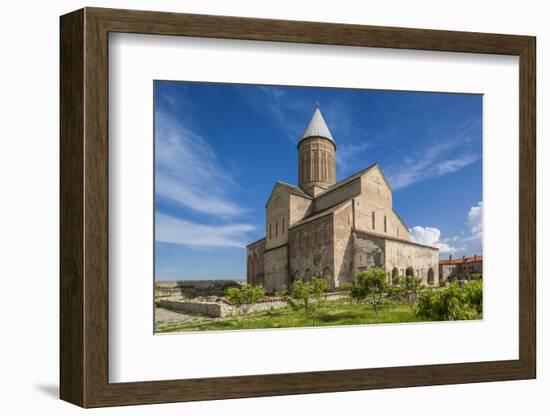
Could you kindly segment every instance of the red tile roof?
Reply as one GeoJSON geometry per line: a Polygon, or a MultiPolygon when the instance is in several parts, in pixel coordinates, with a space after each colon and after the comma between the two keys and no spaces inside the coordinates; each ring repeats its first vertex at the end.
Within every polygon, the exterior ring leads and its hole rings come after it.
{"type": "Polygon", "coordinates": [[[475,262],[479,262],[483,261],[483,256],[479,255],[480,256],[474,256],[464,258],[450,259],[441,260],[439,261],[439,265],[456,265],[475,262]]]}

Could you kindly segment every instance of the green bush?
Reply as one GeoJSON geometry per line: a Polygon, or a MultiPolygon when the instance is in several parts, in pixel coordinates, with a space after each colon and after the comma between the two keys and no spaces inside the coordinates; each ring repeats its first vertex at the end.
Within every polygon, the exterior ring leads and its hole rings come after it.
{"type": "Polygon", "coordinates": [[[361,303],[366,303],[372,305],[375,313],[378,317],[378,309],[383,303],[383,294],[387,289],[386,271],[380,268],[376,268],[365,272],[357,273],[355,283],[351,289],[351,298],[361,303]]]}
{"type": "Polygon", "coordinates": [[[351,289],[353,285],[351,283],[347,282],[344,282],[340,284],[336,290],[340,292],[349,292],[351,289]]]}
{"type": "Polygon", "coordinates": [[[483,308],[483,284],[481,280],[475,280],[468,283],[463,289],[465,302],[471,307],[476,310],[477,314],[481,315],[483,308]]]}
{"type": "Polygon", "coordinates": [[[468,275],[468,280],[473,281],[477,281],[482,280],[482,274],[480,273],[473,273],[468,275]]]}
{"type": "Polygon", "coordinates": [[[483,290],[481,281],[475,281],[464,285],[463,287],[457,283],[452,283],[445,288],[435,289],[429,289],[421,293],[416,310],[416,315],[421,318],[437,321],[448,320],[476,319],[481,317],[482,312],[483,290]]]}
{"type": "Polygon", "coordinates": [[[404,276],[397,276],[394,278],[392,278],[392,285],[395,286],[400,286],[402,285],[405,278],[404,276]]]}

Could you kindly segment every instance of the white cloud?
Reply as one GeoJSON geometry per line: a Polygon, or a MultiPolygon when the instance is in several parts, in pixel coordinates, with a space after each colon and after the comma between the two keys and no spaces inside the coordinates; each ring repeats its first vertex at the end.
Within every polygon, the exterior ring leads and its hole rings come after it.
{"type": "Polygon", "coordinates": [[[405,159],[401,165],[391,171],[387,177],[393,189],[404,188],[414,183],[427,179],[440,176],[457,171],[481,158],[478,154],[468,153],[456,156],[446,157],[445,154],[457,146],[457,142],[448,142],[444,144],[435,145],[418,153],[413,157],[405,159]]]}
{"type": "Polygon", "coordinates": [[[432,246],[439,248],[441,254],[453,254],[457,252],[462,252],[467,255],[482,254],[482,241],[483,227],[482,223],[483,211],[483,203],[481,200],[477,205],[470,208],[468,212],[466,224],[469,230],[448,238],[441,238],[441,233],[439,229],[435,227],[431,227],[415,226],[410,229],[410,239],[416,242],[432,246]]]}
{"type": "MultiPolygon", "coordinates": [[[[158,112],[156,118],[155,165],[155,191],[156,197],[170,201],[184,207],[219,220],[227,220],[243,214],[247,211],[233,195],[238,195],[239,185],[233,178],[228,169],[224,168],[213,149],[202,137],[185,126],[179,121],[163,112],[158,112]]],[[[157,212],[155,220],[155,240],[159,242],[174,243],[196,248],[215,247],[244,247],[249,240],[247,234],[255,229],[251,224],[229,223],[222,225],[210,225],[181,219],[157,212]]]]}
{"type": "Polygon", "coordinates": [[[246,210],[233,200],[230,191],[237,188],[237,184],[220,163],[214,151],[203,138],[186,128],[173,118],[159,111],[156,120],[156,175],[155,192],[158,197],[168,199],[190,209],[207,214],[229,217],[241,214],[246,210]]]}
{"type": "Polygon", "coordinates": [[[448,253],[452,254],[463,249],[450,246],[448,243],[440,239],[441,233],[439,229],[434,227],[429,227],[415,226],[410,229],[410,239],[415,242],[439,248],[439,252],[443,254],[448,253]]]}
{"type": "Polygon", "coordinates": [[[189,221],[183,220],[170,216],[157,213],[155,218],[156,228],[156,241],[160,242],[171,243],[195,247],[244,247],[248,242],[247,233],[253,231],[255,227],[248,224],[239,224],[219,225],[219,226],[199,224],[189,221]]]}
{"type": "Polygon", "coordinates": [[[364,141],[364,142],[356,144],[339,144],[336,154],[336,160],[338,167],[347,172],[348,171],[353,170],[358,163],[356,162],[364,162],[364,158],[358,157],[361,152],[362,152],[370,147],[370,143],[368,141],[364,141]]]}
{"type": "Polygon", "coordinates": [[[483,225],[483,205],[481,200],[477,206],[471,207],[468,215],[467,224],[470,228],[470,239],[475,240],[482,241],[483,225]]]}

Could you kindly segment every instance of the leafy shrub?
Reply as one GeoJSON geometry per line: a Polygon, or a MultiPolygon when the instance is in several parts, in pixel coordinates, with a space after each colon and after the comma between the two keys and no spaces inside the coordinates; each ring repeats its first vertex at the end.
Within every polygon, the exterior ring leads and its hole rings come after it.
{"type": "Polygon", "coordinates": [[[345,292],[349,292],[351,289],[353,285],[352,284],[348,282],[343,282],[345,283],[341,283],[337,289],[337,291],[345,292]]]}
{"type": "Polygon", "coordinates": [[[421,294],[418,303],[416,311],[417,316],[427,319],[440,321],[445,320],[456,320],[465,319],[466,317],[463,311],[463,304],[464,304],[462,291],[456,283],[452,283],[447,288],[438,290],[430,289],[421,294]]]}
{"type": "Polygon", "coordinates": [[[472,273],[468,275],[468,280],[473,281],[478,281],[482,280],[482,274],[480,273],[472,273]]]}
{"type": "Polygon", "coordinates": [[[386,271],[380,268],[376,268],[365,272],[358,273],[354,284],[351,290],[351,297],[360,303],[366,303],[372,305],[372,306],[377,317],[378,315],[378,309],[383,303],[383,294],[387,288],[386,271]]]}
{"type": "Polygon", "coordinates": [[[481,280],[473,280],[468,283],[463,289],[464,295],[464,299],[469,306],[475,309],[478,314],[481,315],[483,308],[483,285],[481,280]]]}
{"type": "Polygon", "coordinates": [[[439,289],[429,289],[421,294],[418,303],[416,310],[416,315],[421,318],[438,321],[447,320],[457,320],[478,318],[482,310],[482,285],[478,282],[467,284],[462,289],[458,283],[451,283],[448,287],[439,289]]]}
{"type": "Polygon", "coordinates": [[[397,276],[394,278],[392,278],[392,285],[395,286],[400,286],[402,285],[405,278],[404,276],[397,276]]]}

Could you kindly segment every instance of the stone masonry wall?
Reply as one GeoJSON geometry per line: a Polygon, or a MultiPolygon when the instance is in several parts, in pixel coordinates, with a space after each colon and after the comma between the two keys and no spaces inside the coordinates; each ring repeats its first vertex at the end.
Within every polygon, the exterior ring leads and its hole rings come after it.
{"type": "Polygon", "coordinates": [[[318,212],[320,211],[336,205],[352,198],[360,194],[361,190],[361,183],[360,179],[358,179],[346,184],[339,187],[333,191],[330,191],[325,194],[321,195],[315,199],[314,204],[314,212],[318,212]]]}
{"type": "Polygon", "coordinates": [[[334,263],[334,257],[332,235],[333,230],[332,215],[325,216],[301,225],[290,230],[290,253],[289,257],[290,267],[290,281],[292,282],[300,279],[304,280],[308,280],[317,274],[326,277],[329,281],[333,282],[334,263]]]}
{"type": "Polygon", "coordinates": [[[392,193],[383,176],[379,168],[375,167],[366,173],[361,180],[361,195],[354,199],[355,209],[355,228],[362,230],[383,234],[398,238],[408,239],[409,233],[408,229],[400,220],[393,210],[392,205],[392,193]]]}
{"type": "Polygon", "coordinates": [[[378,237],[362,235],[356,235],[354,232],[354,275],[359,272],[379,267],[385,268],[385,239],[382,237],[378,237]]]}
{"type": "Polygon", "coordinates": [[[289,277],[288,268],[288,245],[284,245],[279,247],[267,250],[264,253],[264,288],[269,293],[273,293],[283,288],[288,288],[289,277]]]}
{"type": "Polygon", "coordinates": [[[353,241],[351,233],[353,223],[352,206],[349,204],[334,213],[334,229],[333,233],[334,255],[334,283],[336,288],[343,283],[353,283],[354,279],[353,268],[353,241]]]}
{"type": "Polygon", "coordinates": [[[290,194],[286,189],[278,185],[273,192],[266,208],[266,249],[268,249],[288,243],[288,233],[290,210],[290,194]]]}
{"type": "Polygon", "coordinates": [[[247,246],[247,283],[257,285],[264,285],[264,253],[267,240],[263,239],[258,241],[247,246]]]}
{"type": "Polygon", "coordinates": [[[430,269],[433,277],[433,284],[438,283],[438,249],[420,245],[409,242],[403,242],[386,239],[386,269],[390,274],[395,267],[399,272],[399,275],[406,275],[408,267],[413,269],[414,275],[421,278],[424,284],[428,284],[428,277],[430,269]]]}
{"type": "Polygon", "coordinates": [[[289,224],[290,227],[299,221],[301,221],[305,216],[310,214],[311,212],[313,202],[312,200],[293,195],[290,195],[290,201],[289,224]]]}

